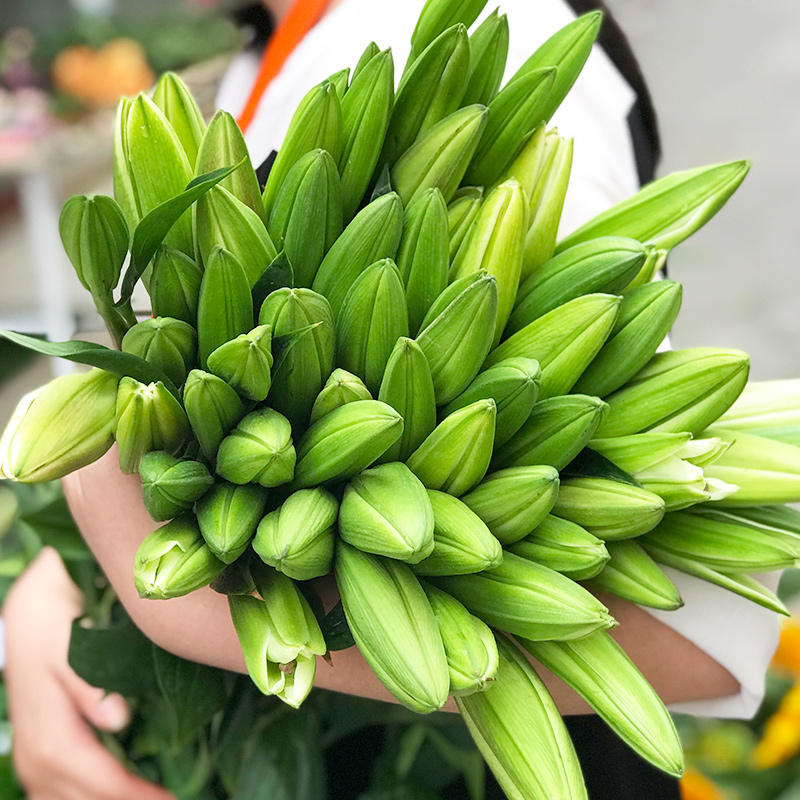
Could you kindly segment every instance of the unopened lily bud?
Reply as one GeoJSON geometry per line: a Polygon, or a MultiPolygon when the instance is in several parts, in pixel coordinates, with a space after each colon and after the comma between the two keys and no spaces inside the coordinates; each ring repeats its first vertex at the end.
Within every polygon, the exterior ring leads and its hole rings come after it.
{"type": "Polygon", "coordinates": [[[210,373],[195,369],[188,374],[184,389],[184,404],[189,421],[204,456],[211,462],[215,459],[219,446],[223,439],[234,427],[244,415],[244,405],[235,390],[222,379],[210,373]]]}
{"type": "Polygon", "coordinates": [[[173,520],[148,535],[137,550],[134,567],[134,583],[141,597],[151,599],[168,599],[184,595],[210,584],[222,571],[226,565],[214,556],[202,537],[196,521],[190,513],[173,520]]]}
{"type": "Polygon", "coordinates": [[[64,249],[82,285],[96,298],[107,298],[118,283],[122,266],[128,251],[129,237],[128,227],[120,207],[112,198],[102,195],[89,196],[75,195],[63,205],[59,222],[59,230],[64,249]]]}
{"type": "MultiPolygon", "coordinates": [[[[153,94],[153,102],[159,107],[174,130],[186,154],[190,166],[194,166],[197,158],[198,149],[206,131],[206,126],[201,112],[192,94],[182,79],[172,71],[163,74],[156,84],[153,94]]],[[[224,166],[236,163],[232,161],[224,166]]],[[[211,170],[201,170],[206,172],[211,170]]]]}
{"type": "Polygon", "coordinates": [[[261,325],[221,345],[209,354],[207,361],[209,370],[223,379],[245,398],[258,402],[265,400],[271,386],[271,369],[273,362],[271,347],[272,330],[270,325],[261,325]]]}
{"type": "Polygon", "coordinates": [[[434,490],[427,490],[434,514],[433,549],[430,555],[412,567],[417,575],[431,576],[475,573],[500,565],[503,554],[502,547],[483,521],[466,505],[460,500],[447,493],[434,490]]]}
{"type": "Polygon", "coordinates": [[[800,445],[800,379],[749,382],[733,405],[718,421],[719,425],[730,431],[741,431],[781,441],[787,444],[800,445]]]}
{"type": "Polygon", "coordinates": [[[0,477],[23,482],[40,482],[58,479],[100,458],[113,444],[118,377],[101,369],[93,369],[85,373],[65,375],[26,395],[20,400],[0,440],[0,477]]]}
{"type": "Polygon", "coordinates": [[[446,593],[428,584],[422,584],[434,612],[445,649],[450,677],[450,693],[454,695],[467,695],[486,690],[491,686],[498,669],[497,645],[491,629],[482,621],[468,612],[462,604],[446,593]]]}
{"type": "Polygon", "coordinates": [[[128,330],[122,341],[122,351],[136,355],[161,369],[177,386],[181,386],[195,361],[197,349],[197,334],[192,326],[181,320],[168,317],[155,317],[141,321],[128,330]]]}
{"type": "Polygon", "coordinates": [[[365,470],[349,482],[345,489],[339,514],[339,532],[343,540],[362,550],[416,564],[430,554],[433,548],[434,515],[432,507],[424,486],[405,464],[393,462],[365,470]]]}
{"type": "Polygon", "coordinates": [[[253,537],[259,520],[263,514],[266,503],[266,492],[259,486],[239,486],[224,482],[218,482],[198,502],[196,508],[197,519],[201,533],[210,550],[224,563],[230,564],[244,552],[253,537]]]}
{"type": "Polygon", "coordinates": [[[185,442],[190,432],[189,423],[185,413],[179,402],[160,381],[146,385],[128,376],[121,378],[117,397],[115,430],[121,470],[128,473],[137,472],[141,456],[153,450],[177,451],[185,442]]]}
{"type": "Polygon", "coordinates": [[[177,249],[162,244],[158,249],[154,258],[152,276],[150,281],[149,290],[154,315],[178,318],[196,327],[198,301],[203,271],[194,260],[177,249]]]}
{"type": "Polygon", "coordinates": [[[329,573],[332,561],[339,504],[335,497],[325,489],[319,487],[312,489],[304,489],[293,493],[275,510],[266,515],[259,524],[253,543],[253,549],[265,563],[296,580],[309,580],[329,573]]]}
{"type": "Polygon", "coordinates": [[[331,374],[315,400],[311,412],[310,423],[312,424],[335,409],[349,402],[372,399],[371,394],[360,378],[341,368],[337,368],[331,374]]]}
{"type": "Polygon", "coordinates": [[[316,656],[325,654],[327,648],[321,631],[306,600],[290,579],[271,570],[268,574],[258,576],[256,583],[261,599],[251,596],[229,596],[231,616],[240,642],[249,675],[258,688],[266,695],[274,695],[292,707],[298,708],[306,698],[313,685],[316,668],[316,656]]]}
{"type": "Polygon", "coordinates": [[[505,545],[513,543],[529,535],[544,519],[553,507],[559,492],[559,479],[557,470],[548,466],[526,466],[509,468],[488,474],[472,491],[462,497],[463,502],[483,520],[498,540],[505,545]]]}
{"type": "Polygon", "coordinates": [[[203,463],[191,460],[181,460],[163,451],[153,451],[143,456],[139,465],[139,473],[142,483],[142,493],[145,506],[153,519],[159,521],[171,519],[191,509],[192,505],[213,485],[213,478],[203,463]]]}
{"type": "Polygon", "coordinates": [[[290,481],[294,474],[296,456],[291,436],[291,425],[287,419],[271,408],[261,408],[245,416],[221,443],[217,455],[216,471],[225,479],[236,484],[258,483],[265,487],[279,486],[290,481]]]}

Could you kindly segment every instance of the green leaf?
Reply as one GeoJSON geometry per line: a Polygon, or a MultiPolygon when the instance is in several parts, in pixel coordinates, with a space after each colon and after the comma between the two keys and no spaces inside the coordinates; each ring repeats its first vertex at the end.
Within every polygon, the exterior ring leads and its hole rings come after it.
{"type": "Polygon", "coordinates": [[[561,471],[561,478],[574,477],[586,477],[603,478],[632,485],[641,488],[640,484],[630,475],[618,467],[611,461],[593,450],[585,448],[570,464],[561,471]]]}
{"type": "Polygon", "coordinates": [[[320,622],[320,627],[327,646],[329,651],[333,651],[347,649],[354,646],[355,642],[345,617],[344,610],[340,600],[320,622]]]}
{"type": "Polygon", "coordinates": [[[320,748],[316,718],[310,713],[306,711],[286,717],[280,724],[279,735],[262,737],[244,765],[232,800],[323,800],[327,797],[324,759],[320,748]]]}
{"type": "Polygon", "coordinates": [[[159,648],[153,647],[153,663],[157,684],[170,710],[173,726],[173,740],[178,747],[183,744],[225,706],[226,697],[223,672],[217,669],[179,658],[159,648]]]}
{"type": "Polygon", "coordinates": [[[440,800],[440,795],[430,790],[407,783],[398,783],[390,788],[384,789],[371,790],[358,796],[358,800],[440,800]]]}
{"type": "Polygon", "coordinates": [[[284,287],[292,288],[294,284],[294,272],[289,258],[285,250],[281,250],[258,279],[252,289],[254,312],[254,319],[258,319],[260,308],[266,298],[271,292],[284,287]]]}
{"type": "Polygon", "coordinates": [[[137,225],[133,235],[130,262],[122,280],[120,298],[115,305],[119,308],[130,300],[135,286],[160,245],[173,225],[194,202],[232,173],[246,161],[246,157],[235,165],[221,168],[197,177],[190,182],[184,191],[159,205],[148,213],[137,225]]]}
{"type": "Polygon", "coordinates": [[[30,528],[38,537],[43,545],[53,547],[64,560],[86,560],[93,561],[93,556],[84,541],[72,518],[64,496],[60,495],[51,502],[42,508],[20,516],[19,520],[30,528]]]}
{"type": "Polygon", "coordinates": [[[254,588],[254,583],[250,571],[250,552],[246,550],[243,555],[227,566],[222,572],[210,585],[213,590],[224,595],[242,595],[251,594],[254,588]]]}
{"type": "Polygon", "coordinates": [[[180,400],[180,395],[174,384],[161,370],[138,356],[111,349],[101,344],[79,340],[62,342],[51,342],[9,330],[0,329],[0,335],[13,342],[41,354],[63,358],[70,361],[100,368],[122,377],[129,376],[145,384],[153,382],[161,381],[170,393],[180,400]]]}
{"type": "Polygon", "coordinates": [[[73,622],[68,654],[69,665],[81,678],[91,685],[130,697],[139,697],[149,694],[157,688],[155,672],[151,653],[154,646],[135,626],[127,615],[123,615],[108,627],[100,628],[86,628],[79,619],[73,622]]]}

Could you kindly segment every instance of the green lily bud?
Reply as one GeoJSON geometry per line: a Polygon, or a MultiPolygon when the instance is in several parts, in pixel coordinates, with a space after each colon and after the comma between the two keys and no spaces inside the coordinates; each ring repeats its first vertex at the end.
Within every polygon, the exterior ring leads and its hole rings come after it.
{"type": "Polygon", "coordinates": [[[223,379],[245,398],[258,402],[265,401],[271,386],[271,369],[273,362],[271,347],[272,330],[270,325],[259,325],[248,333],[244,333],[218,347],[207,358],[209,370],[223,379]]]}
{"type": "Polygon", "coordinates": [[[58,479],[100,458],[114,443],[114,427],[118,377],[101,369],[93,369],[88,372],[61,376],[23,397],[19,402],[0,439],[0,477],[21,482],[44,482],[58,479]]]}
{"type": "Polygon", "coordinates": [[[340,541],[336,549],[334,568],[346,618],[358,648],[386,688],[404,705],[420,713],[429,713],[442,707],[446,701],[449,689],[449,670],[442,640],[434,614],[423,590],[410,568],[401,562],[365,553],[340,541]]]}
{"type": "Polygon", "coordinates": [[[253,312],[251,295],[247,276],[239,260],[229,251],[219,247],[214,249],[206,264],[202,279],[198,301],[198,345],[200,366],[206,367],[209,355],[219,347],[253,328],[253,312]]]}
{"type": "Polygon", "coordinates": [[[460,496],[476,485],[486,473],[491,457],[495,429],[496,407],[494,400],[485,398],[454,412],[445,418],[410,456],[407,461],[408,466],[427,488],[445,491],[455,496],[460,496]]]}
{"type": "Polygon", "coordinates": [[[526,203],[529,210],[529,214],[533,212],[533,202],[541,189],[545,163],[544,155],[545,151],[544,145],[547,134],[546,126],[542,124],[534,130],[521,149],[519,153],[509,165],[498,182],[511,179],[517,180],[523,188],[527,199],[526,203]]]}
{"type": "Polygon", "coordinates": [[[557,71],[552,87],[544,105],[544,118],[549,120],[577,79],[590,54],[601,27],[603,16],[602,11],[593,11],[582,15],[558,31],[539,47],[508,82],[515,81],[533,71],[548,67],[556,67],[557,71]]]}
{"type": "Polygon", "coordinates": [[[394,408],[404,419],[402,436],[379,458],[382,462],[399,460],[404,461],[413,453],[436,426],[436,406],[433,382],[427,360],[420,346],[411,339],[400,337],[395,344],[386,366],[378,395],[378,399],[394,408]]]}
{"type": "Polygon", "coordinates": [[[223,380],[212,374],[195,369],[188,374],[184,389],[184,404],[189,422],[206,459],[213,462],[220,444],[229,431],[233,428],[244,415],[244,406],[236,391],[223,380]]]}
{"type": "Polygon", "coordinates": [[[462,108],[446,117],[425,132],[398,158],[391,171],[391,181],[406,206],[429,188],[439,188],[446,202],[451,200],[473,158],[486,125],[487,117],[487,108],[478,104],[462,108]]]}
{"type": "Polygon", "coordinates": [[[610,557],[605,545],[602,541],[574,523],[549,515],[536,528],[532,534],[510,546],[509,552],[540,564],[567,576],[574,580],[583,580],[594,577],[603,570],[610,557]]]}
{"type": "Polygon", "coordinates": [[[273,338],[290,335],[310,325],[317,325],[293,345],[272,377],[270,404],[290,420],[295,430],[306,425],[316,398],[334,367],[334,319],[330,305],[324,297],[311,290],[282,288],[269,294],[262,305],[259,316],[259,325],[271,325],[273,338]]]}
{"type": "Polygon", "coordinates": [[[576,246],[549,260],[522,283],[506,331],[507,336],[515,333],[536,319],[569,301],[586,294],[597,293],[618,293],[625,287],[641,268],[646,256],[643,246],[634,240],[618,237],[602,237],[576,246]]]}
{"type": "Polygon", "coordinates": [[[377,394],[389,358],[398,338],[408,334],[408,320],[403,285],[397,268],[392,260],[386,259],[369,267],[357,278],[345,298],[337,319],[337,362],[350,371],[362,377],[366,385],[373,394],[377,394]]]}
{"type": "Polygon", "coordinates": [[[324,489],[318,487],[294,492],[278,508],[266,515],[259,523],[252,547],[263,561],[289,577],[298,580],[308,580],[328,574],[331,569],[339,504],[336,498],[324,489]]]}
{"type": "Polygon", "coordinates": [[[386,136],[382,157],[384,163],[391,165],[423,134],[434,125],[458,109],[465,89],[465,75],[468,71],[470,62],[470,45],[466,27],[461,24],[454,24],[441,32],[406,69],[400,82],[386,136]]]}
{"type": "Polygon", "coordinates": [[[265,223],[267,219],[261,198],[261,193],[258,179],[251,163],[242,132],[233,117],[226,111],[218,110],[210,121],[200,144],[195,167],[195,175],[202,175],[218,169],[240,164],[237,169],[225,178],[218,184],[249,208],[265,223]],[[239,163],[246,159],[245,163],[239,163]]]}
{"type": "Polygon", "coordinates": [[[749,382],[733,405],[718,421],[719,425],[732,432],[742,431],[793,445],[800,445],[800,380],[796,379],[749,382]]]}
{"type": "Polygon", "coordinates": [[[467,611],[462,604],[446,593],[428,584],[423,584],[423,588],[436,618],[444,646],[450,677],[450,693],[455,696],[468,695],[488,689],[494,680],[498,669],[498,659],[497,646],[493,633],[487,625],[467,611]]]}
{"type": "Polygon", "coordinates": [[[392,110],[394,98],[394,66],[391,50],[377,52],[357,69],[346,95],[342,98],[342,125],[344,142],[338,168],[342,178],[342,189],[344,218],[349,221],[359,207],[368,187],[378,161],[392,110]]]}
{"type": "Polygon", "coordinates": [[[343,100],[348,90],[350,78],[350,68],[345,68],[334,73],[327,78],[333,85],[339,98],[343,100]]]}
{"type": "Polygon", "coordinates": [[[749,367],[749,357],[740,351],[711,348],[692,348],[659,353],[625,386],[606,398],[610,412],[596,432],[597,437],[610,437],[627,435],[644,431],[697,433],[718,418],[731,406],[746,384],[749,367]]]}
{"type": "Polygon", "coordinates": [[[657,495],[633,485],[604,478],[576,477],[561,481],[559,493],[553,511],[555,515],[577,523],[596,536],[604,540],[613,540],[631,538],[641,535],[653,529],[664,518],[665,502],[657,495]]]}
{"type": "Polygon", "coordinates": [[[465,183],[473,185],[493,186],[519,153],[532,132],[545,120],[545,102],[550,91],[557,71],[553,68],[544,68],[532,72],[505,86],[491,101],[488,106],[487,122],[465,175],[465,183]]]}
{"type": "Polygon", "coordinates": [[[455,597],[474,614],[490,625],[512,634],[536,640],[558,640],[579,638],[615,624],[607,609],[597,599],[581,586],[563,575],[522,557],[506,552],[498,566],[480,573],[435,578],[436,585],[455,597]]]}
{"type": "Polygon", "coordinates": [[[450,263],[454,260],[459,249],[468,238],[473,224],[481,208],[484,195],[483,187],[464,187],[456,191],[448,207],[449,255],[450,263]]]}
{"type": "Polygon", "coordinates": [[[634,540],[624,540],[616,542],[608,542],[607,548],[610,559],[600,572],[587,583],[588,587],[595,591],[604,591],[643,606],[665,610],[674,610],[683,606],[683,601],[677,588],[638,542],[634,540]]]}
{"type": "Polygon", "coordinates": [[[427,490],[434,516],[433,549],[429,556],[413,566],[415,574],[430,576],[475,573],[498,566],[502,559],[502,547],[485,524],[468,506],[452,495],[434,490],[427,490]]]}
{"type": "Polygon", "coordinates": [[[495,276],[497,282],[498,306],[493,342],[498,342],[511,312],[516,297],[522,263],[523,238],[527,217],[525,195],[519,183],[512,179],[497,186],[488,194],[472,227],[469,237],[454,259],[450,277],[455,279],[483,270],[495,276]]]}
{"type": "Polygon", "coordinates": [[[342,232],[343,225],[341,184],[336,165],[329,153],[323,150],[316,149],[302,156],[290,170],[276,197],[269,220],[269,233],[277,248],[285,250],[293,269],[296,286],[310,287],[324,256],[342,232]]]}
{"type": "Polygon", "coordinates": [[[433,549],[434,516],[432,506],[424,487],[404,463],[395,462],[385,464],[363,471],[349,482],[345,489],[339,513],[339,531],[341,538],[349,544],[364,551],[416,564],[429,555],[433,549]]]}
{"type": "MultiPolygon", "coordinates": [[[[206,125],[201,112],[192,94],[182,79],[171,70],[162,74],[156,84],[153,94],[153,102],[161,110],[173,129],[184,150],[190,166],[194,166],[197,159],[198,150],[206,130],[206,125]]],[[[210,171],[203,169],[198,174],[210,171]]],[[[237,162],[229,161],[226,166],[237,162]]]]}
{"type": "MultiPolygon", "coordinates": [[[[164,114],[145,93],[140,93],[135,99],[121,101],[118,111],[114,153],[114,196],[122,209],[130,230],[134,229],[140,220],[157,206],[182,192],[192,179],[192,169],[180,140],[164,114]]],[[[165,243],[189,254],[193,253],[191,213],[185,212],[174,224],[165,238],[165,243]]]]}
{"type": "Polygon", "coordinates": [[[490,353],[486,361],[486,367],[510,357],[521,356],[537,360],[542,368],[540,399],[566,394],[597,354],[613,328],[618,313],[621,297],[604,294],[590,294],[574,299],[538,318],[507,339],[490,353]]]}
{"type": "Polygon", "coordinates": [[[645,262],[637,276],[631,281],[627,288],[629,290],[639,287],[654,280],[659,271],[664,268],[668,254],[668,250],[658,248],[648,243],[645,247],[647,255],[645,262]]]}
{"type": "Polygon", "coordinates": [[[428,310],[416,340],[427,359],[433,380],[437,404],[444,405],[458,396],[476,376],[491,346],[491,340],[485,332],[495,328],[497,313],[497,294],[496,279],[487,273],[481,272],[459,279],[447,287],[428,310]]]}
{"type": "Polygon", "coordinates": [[[558,244],[558,253],[584,240],[607,235],[627,236],[668,251],[703,226],[723,206],[745,178],[750,166],[748,161],[735,161],[671,174],[648,184],[633,196],[603,212],[576,230],[558,244]]]}
{"type": "Polygon", "coordinates": [[[291,580],[272,570],[268,575],[259,575],[256,586],[263,600],[250,596],[229,596],[229,603],[231,615],[242,649],[249,676],[265,695],[274,695],[293,708],[298,708],[308,695],[313,685],[316,668],[316,656],[324,655],[327,649],[319,626],[306,600],[291,580]]]}
{"type": "Polygon", "coordinates": [[[559,482],[558,471],[548,466],[527,466],[510,468],[491,473],[482,480],[480,484],[462,498],[463,502],[483,520],[498,540],[506,546],[526,537],[542,522],[552,509],[559,492],[559,482]]]}
{"type": "Polygon", "coordinates": [[[557,131],[549,131],[545,137],[543,148],[541,170],[535,191],[531,199],[530,225],[525,239],[522,274],[521,278],[526,279],[553,256],[556,249],[556,239],[571,171],[573,154],[573,140],[558,136],[557,131]]]}
{"type": "Polygon", "coordinates": [[[663,433],[651,432],[610,438],[596,438],[591,441],[591,449],[600,454],[624,471],[632,475],[678,454],[693,439],[689,432],[677,433],[663,433]]]}
{"type": "Polygon", "coordinates": [[[141,456],[153,450],[177,451],[186,441],[190,432],[189,423],[185,413],[179,402],[160,381],[146,385],[128,376],[120,380],[117,394],[115,432],[119,453],[120,466],[124,473],[137,472],[141,456]]]}
{"type": "Polygon", "coordinates": [[[656,557],[663,551],[692,559],[714,569],[726,572],[765,572],[797,565],[800,561],[800,538],[794,533],[752,524],[745,519],[720,513],[714,506],[707,509],[695,509],[667,514],[662,522],[642,540],[642,544],[656,557]]]}
{"type": "Polygon", "coordinates": [[[360,57],[353,71],[351,81],[351,85],[373,58],[381,52],[379,46],[372,40],[365,48],[360,57]]]}
{"type": "Polygon", "coordinates": [[[260,216],[226,189],[218,184],[200,197],[195,206],[194,227],[197,257],[207,268],[218,247],[229,251],[240,263],[246,275],[249,289],[253,286],[276,256],[277,251],[260,216]]]}
{"type": "Polygon", "coordinates": [[[703,435],[717,436],[731,443],[730,447],[713,462],[703,468],[707,479],[718,480],[738,487],[736,491],[718,502],[722,506],[753,506],[800,502],[800,447],[738,431],[727,431],[722,428],[711,427],[703,435]]]}
{"type": "Polygon", "coordinates": [[[400,247],[397,258],[397,265],[404,283],[409,314],[409,329],[414,335],[418,332],[420,324],[428,310],[447,285],[449,264],[447,207],[439,190],[434,188],[420,195],[406,210],[400,247]]]}
{"type": "Polygon", "coordinates": [[[157,529],[146,537],[137,550],[134,565],[134,583],[140,596],[149,599],[168,599],[188,594],[213,582],[225,567],[224,563],[216,558],[204,541],[193,515],[185,514],[157,529]]]}
{"type": "Polygon", "coordinates": [[[196,513],[200,531],[208,547],[214,555],[226,564],[232,563],[243,553],[254,536],[258,522],[263,514],[267,498],[266,492],[258,486],[239,486],[223,482],[215,484],[196,504],[196,513]]]}
{"type": "Polygon", "coordinates": [[[411,38],[411,51],[409,58],[408,66],[412,65],[414,61],[440,34],[453,26],[460,24],[467,28],[476,20],[486,3],[485,0],[434,0],[427,0],[419,17],[411,38]]]}
{"type": "Polygon", "coordinates": [[[461,101],[462,106],[475,103],[488,104],[495,96],[501,84],[506,65],[509,42],[509,29],[506,14],[498,15],[500,10],[496,9],[487,16],[470,37],[470,65],[466,91],[461,101]]]}
{"type": "Polygon", "coordinates": [[[180,460],[163,451],[154,451],[144,455],[140,461],[139,472],[142,484],[142,493],[144,504],[153,519],[157,521],[169,520],[191,509],[195,501],[199,500],[213,484],[213,478],[204,464],[191,460],[180,460]]]}
{"type": "Polygon", "coordinates": [[[651,764],[673,776],[679,777],[683,771],[683,749],[670,713],[648,682],[614,639],[604,632],[598,632],[578,641],[562,642],[520,642],[540,662],[574,689],[622,739],[651,764]]]}
{"type": "Polygon", "coordinates": [[[492,465],[496,468],[542,465],[550,465],[560,470],[573,460],[593,437],[607,409],[607,405],[598,398],[575,394],[550,398],[536,402],[529,417],[512,439],[497,449],[494,455],[492,465]]]}
{"type": "Polygon", "coordinates": [[[331,411],[309,427],[299,440],[297,448],[297,461],[292,489],[309,488],[324,483],[346,480],[370,465],[392,444],[399,438],[403,427],[402,417],[387,404],[374,400],[362,400],[352,402],[331,411]]]}
{"type": "Polygon", "coordinates": [[[349,402],[372,399],[371,394],[359,377],[337,367],[331,374],[315,400],[311,411],[310,424],[312,424],[333,410],[349,402]]]}
{"type": "Polygon", "coordinates": [[[331,305],[334,315],[338,314],[345,297],[353,283],[368,266],[382,259],[395,257],[402,235],[403,206],[397,194],[391,192],[375,199],[357,214],[325,255],[312,285],[313,289],[326,297],[331,305]]]}
{"type": "Polygon", "coordinates": [[[166,317],[154,317],[140,322],[129,329],[122,340],[122,351],[136,355],[161,369],[177,386],[181,386],[195,361],[197,349],[197,335],[192,326],[182,320],[166,317]]]}
{"type": "Polygon", "coordinates": [[[625,292],[620,307],[619,314],[608,339],[575,385],[574,390],[604,397],[623,386],[648,363],[664,340],[676,319],[681,306],[682,296],[682,284],[667,280],[660,280],[625,292]]]}
{"type": "Polygon", "coordinates": [[[573,800],[586,800],[587,796],[578,759],[558,709],[531,665],[510,640],[501,635],[498,639],[499,667],[496,679],[490,690],[465,697],[456,697],[456,703],[479,750],[490,766],[504,793],[511,800],[551,800],[555,798],[569,798],[573,800]]]}
{"type": "Polygon", "coordinates": [[[82,285],[96,298],[107,298],[119,282],[120,272],[128,251],[129,233],[125,218],[119,206],[112,198],[102,195],[73,195],[62,207],[59,222],[59,231],[64,249],[82,285]]]}
{"type": "Polygon", "coordinates": [[[291,437],[291,426],[287,419],[273,409],[261,408],[246,415],[222,441],[218,450],[216,467],[218,474],[232,483],[239,484],[258,483],[265,487],[273,487],[287,483],[293,478],[296,455],[291,437]]]}
{"type": "Polygon", "coordinates": [[[269,218],[278,193],[293,165],[304,155],[315,148],[327,151],[337,163],[341,155],[343,145],[341,104],[334,85],[329,81],[324,81],[311,89],[302,100],[294,114],[270,173],[262,197],[265,210],[269,218]]]}
{"type": "Polygon", "coordinates": [[[495,433],[495,447],[501,446],[511,439],[529,417],[537,398],[541,371],[539,365],[535,360],[520,357],[506,359],[480,373],[472,382],[465,391],[443,409],[445,416],[479,399],[491,398],[495,401],[497,409],[495,433]]]}
{"type": "Polygon", "coordinates": [[[166,245],[160,245],[154,258],[149,290],[154,315],[179,319],[193,326],[197,326],[197,307],[203,272],[200,266],[187,255],[166,245]]]}

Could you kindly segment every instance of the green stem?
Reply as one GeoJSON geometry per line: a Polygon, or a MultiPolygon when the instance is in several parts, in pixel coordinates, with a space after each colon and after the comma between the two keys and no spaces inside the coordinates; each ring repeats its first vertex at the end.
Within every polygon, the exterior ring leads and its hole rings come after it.
{"type": "Polygon", "coordinates": [[[95,295],[93,298],[98,312],[104,320],[107,329],[112,338],[117,349],[120,349],[123,336],[132,325],[126,320],[121,311],[114,306],[113,300],[110,294],[104,297],[95,295]]]}

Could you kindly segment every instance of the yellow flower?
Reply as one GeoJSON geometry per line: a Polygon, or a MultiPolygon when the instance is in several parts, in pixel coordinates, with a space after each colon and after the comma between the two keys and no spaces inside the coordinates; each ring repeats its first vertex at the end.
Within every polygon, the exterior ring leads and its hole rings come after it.
{"type": "Polygon", "coordinates": [[[785,763],[800,752],[800,684],[796,684],[784,697],[776,712],[767,720],[763,736],[753,753],[753,762],[758,769],[767,769],[785,763]]]}
{"type": "Polygon", "coordinates": [[[695,770],[689,769],[685,773],[681,779],[680,784],[681,796],[682,800],[724,800],[724,796],[717,786],[710,780],[701,773],[695,770]]]}
{"type": "Polygon", "coordinates": [[[800,677],[800,620],[794,618],[784,621],[778,647],[772,661],[772,666],[781,670],[789,672],[800,677]]]}

